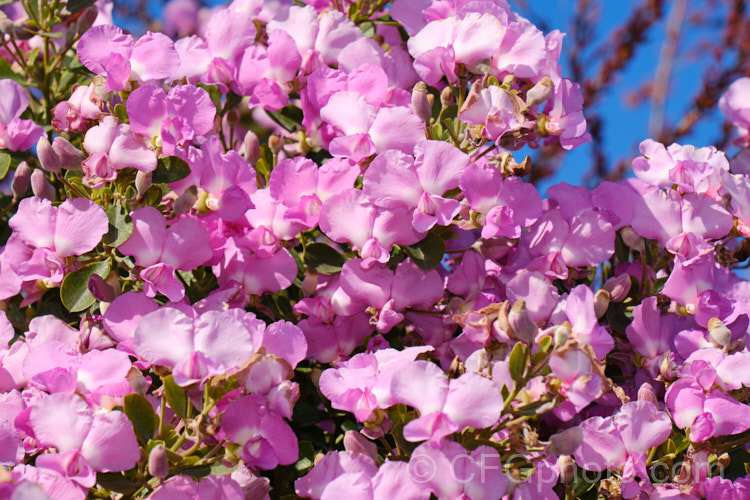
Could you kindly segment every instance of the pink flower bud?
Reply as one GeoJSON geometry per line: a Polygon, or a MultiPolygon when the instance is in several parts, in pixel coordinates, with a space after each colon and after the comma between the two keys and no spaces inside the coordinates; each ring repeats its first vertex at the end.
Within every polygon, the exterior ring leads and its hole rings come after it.
{"type": "Polygon", "coordinates": [[[558,465],[560,472],[560,476],[562,480],[565,484],[571,484],[575,477],[576,468],[574,459],[568,455],[564,455],[559,457],[558,461],[558,465]]]}
{"type": "Polygon", "coordinates": [[[651,385],[647,382],[641,385],[638,391],[637,396],[638,401],[647,401],[651,402],[654,406],[658,408],[658,400],[654,391],[651,385]]]}
{"type": "Polygon", "coordinates": [[[59,157],[48,140],[46,136],[43,135],[37,143],[37,154],[41,167],[45,170],[57,174],[61,174],[61,162],[59,157]]]}
{"type": "Polygon", "coordinates": [[[76,23],[76,33],[82,34],[92,27],[98,15],[98,9],[94,4],[84,10],[79,17],[76,23]]]}
{"type": "Polygon", "coordinates": [[[517,339],[529,345],[533,343],[537,330],[537,326],[533,321],[529,315],[526,308],[525,301],[521,300],[517,300],[513,305],[508,315],[508,321],[517,339]]]}
{"type": "Polygon", "coordinates": [[[150,474],[156,478],[163,479],[167,476],[169,469],[165,447],[161,444],[157,444],[150,452],[148,462],[148,469],[150,474]]]}
{"type": "Polygon", "coordinates": [[[429,125],[432,114],[432,107],[428,99],[427,86],[425,83],[420,81],[414,86],[411,97],[411,101],[412,107],[415,113],[424,123],[429,125]]]}
{"type": "Polygon", "coordinates": [[[29,187],[31,174],[31,169],[25,161],[22,161],[16,168],[11,184],[11,190],[15,199],[21,198],[27,191],[29,187]]]}
{"type": "Polygon", "coordinates": [[[30,181],[33,194],[41,199],[46,199],[50,201],[55,201],[55,190],[51,183],[46,178],[42,170],[36,169],[31,173],[30,181]]]}
{"type": "Polygon", "coordinates": [[[526,93],[526,105],[529,107],[533,107],[546,102],[553,92],[553,81],[548,77],[544,77],[526,93]]]}
{"type": "Polygon", "coordinates": [[[135,182],[136,191],[139,198],[144,196],[147,190],[151,187],[152,181],[152,172],[144,172],[139,170],[136,175],[135,182]]]}
{"type": "Polygon", "coordinates": [[[198,191],[196,186],[190,186],[174,202],[174,216],[177,217],[190,211],[198,199],[198,191]]]}
{"type": "Polygon", "coordinates": [[[246,134],[239,152],[247,161],[253,165],[255,165],[260,158],[260,147],[257,135],[253,131],[248,131],[246,134]]]}
{"type": "Polygon", "coordinates": [[[583,431],[578,427],[572,427],[551,436],[549,442],[547,449],[548,453],[556,455],[569,455],[574,453],[580,446],[583,440],[583,431]]]}
{"type": "Polygon", "coordinates": [[[88,289],[91,294],[96,300],[106,302],[112,302],[115,298],[115,292],[112,286],[105,281],[102,277],[95,273],[94,273],[89,277],[88,284],[88,289]]]}
{"type": "Polygon", "coordinates": [[[60,165],[62,169],[71,170],[81,170],[81,165],[85,158],[84,154],[79,149],[72,145],[69,141],[62,137],[56,137],[52,144],[52,148],[57,155],[60,161],[60,165]]]}
{"type": "Polygon", "coordinates": [[[620,234],[624,242],[627,246],[633,250],[643,253],[645,249],[644,241],[642,237],[637,234],[632,228],[628,226],[621,229],[620,234]]]}
{"type": "Polygon", "coordinates": [[[618,303],[623,301],[628,295],[630,291],[632,283],[629,274],[623,273],[616,277],[611,278],[606,281],[602,288],[610,293],[610,301],[618,303]]]}
{"type": "Polygon", "coordinates": [[[346,431],[343,442],[346,450],[347,451],[353,454],[361,454],[369,457],[376,463],[378,463],[377,454],[377,446],[358,432],[354,431],[346,431]]]}

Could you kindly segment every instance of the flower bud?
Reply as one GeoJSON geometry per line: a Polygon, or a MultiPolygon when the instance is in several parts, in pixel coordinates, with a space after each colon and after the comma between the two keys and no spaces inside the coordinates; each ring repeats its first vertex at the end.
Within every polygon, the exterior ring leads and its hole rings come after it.
{"type": "Polygon", "coordinates": [[[444,88],[440,95],[440,100],[443,107],[447,106],[453,103],[454,99],[454,96],[452,91],[450,87],[445,87],[447,88],[444,88]]]}
{"type": "Polygon", "coordinates": [[[641,253],[645,252],[645,246],[643,238],[636,233],[630,226],[626,226],[628,227],[624,227],[620,230],[620,234],[622,238],[624,243],[630,248],[641,253]]]}
{"type": "Polygon", "coordinates": [[[239,152],[247,161],[253,165],[255,165],[260,158],[260,149],[259,140],[256,134],[249,130],[245,136],[239,152]]]}
{"type": "Polygon", "coordinates": [[[609,279],[603,284],[603,289],[608,291],[610,294],[610,301],[617,303],[622,302],[628,295],[630,291],[632,283],[629,274],[624,273],[609,279]]]}
{"type": "Polygon", "coordinates": [[[564,455],[559,457],[558,461],[558,465],[560,472],[560,476],[562,480],[565,484],[571,484],[575,477],[576,470],[575,462],[573,458],[568,455],[564,455]]]}
{"type": "Polygon", "coordinates": [[[377,446],[366,438],[361,433],[351,430],[345,433],[343,441],[344,445],[346,451],[353,454],[361,454],[369,457],[376,463],[378,462],[377,453],[377,446]]]}
{"type": "Polygon", "coordinates": [[[717,345],[723,348],[727,347],[731,342],[731,332],[720,319],[716,317],[709,318],[709,320],[707,325],[710,337],[717,345]]]}
{"type": "Polygon", "coordinates": [[[174,216],[177,217],[190,211],[198,199],[198,190],[196,186],[192,185],[183,192],[174,202],[174,216]]]}
{"type": "Polygon", "coordinates": [[[721,469],[720,470],[720,474],[724,472],[725,469],[729,467],[731,460],[730,456],[728,453],[724,453],[717,458],[717,463],[721,469]]]}
{"type": "Polygon", "coordinates": [[[427,96],[427,85],[421,81],[414,85],[411,97],[412,107],[415,113],[425,124],[429,125],[432,114],[432,108],[427,96]]]}
{"type": "Polygon", "coordinates": [[[61,162],[59,157],[45,135],[43,135],[38,141],[36,146],[37,150],[37,154],[40,165],[44,170],[57,174],[61,174],[61,162]]]}
{"type": "Polygon", "coordinates": [[[609,306],[610,300],[610,294],[607,290],[601,289],[596,292],[594,299],[594,307],[595,313],[597,318],[602,318],[606,312],[609,306]]]}
{"type": "Polygon", "coordinates": [[[57,155],[60,161],[60,165],[62,169],[71,170],[77,170],[81,169],[81,164],[85,158],[84,154],[77,148],[64,138],[57,136],[52,143],[52,148],[57,155]]]}
{"type": "Polygon", "coordinates": [[[94,5],[92,5],[83,11],[77,20],[76,25],[76,33],[82,34],[88,30],[92,26],[96,19],[98,15],[98,8],[94,5]]]}
{"type": "Polygon", "coordinates": [[[659,406],[657,397],[651,385],[647,381],[640,386],[638,391],[637,396],[638,401],[646,401],[650,402],[658,409],[659,406]]]}
{"type": "Polygon", "coordinates": [[[135,182],[136,191],[139,198],[143,197],[148,189],[151,187],[152,181],[152,172],[144,172],[139,170],[136,175],[135,182]]]}
{"type": "Polygon", "coordinates": [[[32,172],[30,180],[32,191],[34,195],[41,199],[46,199],[50,201],[55,201],[55,190],[51,183],[46,178],[42,170],[36,169],[32,172]]]}
{"type": "Polygon", "coordinates": [[[27,191],[29,187],[31,174],[31,169],[25,161],[21,161],[16,168],[11,184],[11,190],[15,199],[21,198],[27,191]]]}
{"type": "Polygon", "coordinates": [[[583,440],[583,431],[578,427],[572,427],[551,436],[549,442],[547,449],[548,453],[556,455],[569,455],[574,453],[580,446],[583,440]]]}
{"type": "Polygon", "coordinates": [[[89,278],[88,283],[88,289],[91,294],[96,300],[106,302],[112,302],[115,298],[115,292],[112,286],[105,281],[102,277],[95,273],[92,273],[89,278]]]}
{"type": "Polygon", "coordinates": [[[161,444],[157,444],[150,452],[148,460],[148,469],[150,474],[156,478],[163,479],[167,476],[169,469],[165,447],[161,444]]]}
{"type": "Polygon", "coordinates": [[[14,29],[14,25],[12,21],[8,17],[5,13],[0,11],[0,34],[13,34],[14,29]]]}
{"type": "Polygon", "coordinates": [[[277,151],[281,150],[284,144],[284,139],[277,134],[273,134],[269,136],[268,143],[269,148],[273,151],[277,151]]]}
{"type": "Polygon", "coordinates": [[[526,105],[529,107],[533,107],[541,104],[547,101],[552,94],[554,88],[552,80],[548,77],[544,77],[527,92],[526,97],[526,105]]]}
{"type": "Polygon", "coordinates": [[[515,338],[529,345],[533,343],[537,330],[537,326],[533,321],[529,315],[526,308],[525,301],[521,300],[517,300],[513,305],[508,315],[508,321],[515,335],[515,338]]]}

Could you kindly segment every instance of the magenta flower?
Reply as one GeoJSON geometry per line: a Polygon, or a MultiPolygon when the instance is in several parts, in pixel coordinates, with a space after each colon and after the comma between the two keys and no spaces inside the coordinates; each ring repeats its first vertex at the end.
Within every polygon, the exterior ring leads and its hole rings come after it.
{"type": "Polygon", "coordinates": [[[280,465],[287,465],[295,463],[298,458],[298,440],[291,428],[285,423],[283,419],[269,410],[262,397],[255,395],[250,395],[241,398],[231,403],[222,416],[222,427],[230,441],[239,444],[241,448],[239,454],[243,461],[250,467],[256,467],[266,470],[273,469],[280,465]]]}
{"type": "Polygon", "coordinates": [[[410,156],[394,151],[389,151],[376,157],[366,171],[363,180],[363,191],[373,204],[387,209],[403,207],[413,212],[412,224],[417,232],[424,233],[435,225],[449,225],[461,206],[457,200],[443,197],[445,193],[458,187],[461,174],[469,164],[469,158],[458,149],[451,145],[440,141],[421,141],[414,149],[414,161],[410,156]],[[393,190],[393,182],[399,186],[398,190],[393,190]]]}
{"type": "Polygon", "coordinates": [[[198,316],[189,309],[190,315],[179,309],[168,307],[163,307],[144,316],[138,324],[133,337],[133,347],[139,358],[152,364],[171,368],[175,382],[181,386],[196,384],[202,385],[211,376],[233,372],[249,359],[255,350],[250,333],[242,321],[233,311],[208,311],[198,316]]]}
{"type": "Polygon", "coordinates": [[[488,379],[472,373],[467,373],[456,379],[448,381],[443,371],[435,364],[425,361],[416,361],[397,371],[393,376],[390,390],[395,400],[413,407],[420,411],[420,417],[409,422],[404,428],[404,438],[410,441],[422,441],[427,440],[437,444],[442,443],[445,437],[469,427],[484,428],[493,425],[500,417],[503,405],[503,399],[497,386],[488,379]]]}
{"type": "Polygon", "coordinates": [[[36,458],[36,467],[50,469],[72,480],[85,487],[92,487],[96,482],[96,472],[111,472],[128,470],[135,466],[140,458],[140,450],[131,424],[123,412],[116,411],[95,414],[84,401],[74,394],[57,393],[35,402],[30,411],[30,425],[37,441],[44,448],[54,448],[56,452],[43,454],[36,458]]]}
{"type": "Polygon", "coordinates": [[[20,116],[29,104],[29,96],[21,85],[10,79],[2,79],[0,83],[0,149],[8,149],[12,151],[25,151],[32,147],[44,133],[43,129],[32,120],[21,120],[20,116]]]}
{"type": "Polygon", "coordinates": [[[134,135],[129,125],[119,123],[115,117],[107,115],[101,120],[100,124],[88,130],[83,142],[83,147],[89,155],[82,164],[86,184],[95,189],[102,187],[106,182],[114,180],[117,175],[117,171],[130,166],[144,172],[150,172],[156,169],[157,163],[155,153],[147,148],[145,144],[134,135]]]}
{"type": "Polygon", "coordinates": [[[189,271],[207,262],[213,255],[208,242],[208,233],[199,222],[189,217],[182,218],[167,228],[166,218],[156,209],[149,206],[138,209],[131,213],[134,229],[130,238],[117,248],[121,253],[135,257],[136,265],[143,267],[139,274],[144,283],[144,292],[149,298],[161,292],[173,301],[180,301],[184,296],[184,288],[175,275],[176,270],[189,271]]]}
{"type": "Polygon", "coordinates": [[[100,25],[90,29],[83,34],[77,45],[77,53],[82,64],[91,71],[100,75],[107,75],[106,90],[126,90],[129,80],[135,80],[140,83],[164,79],[173,74],[180,64],[180,59],[170,38],[163,34],[148,32],[137,41],[114,25],[100,25]]]}
{"type": "Polygon", "coordinates": [[[649,401],[638,401],[624,404],[613,417],[591,417],[579,425],[586,437],[574,455],[579,466],[590,471],[603,471],[609,469],[623,469],[623,497],[630,498],[636,496],[641,489],[635,480],[636,476],[647,483],[649,477],[646,467],[646,452],[651,448],[659,445],[668,438],[672,430],[672,423],[666,413],[660,411],[649,401]]]}
{"type": "Polygon", "coordinates": [[[84,254],[94,248],[108,230],[108,218],[100,206],[85,198],[68,199],[58,206],[54,206],[47,200],[32,197],[21,200],[17,213],[10,219],[9,224],[14,232],[5,249],[4,254],[11,258],[7,262],[22,281],[43,280],[55,286],[61,282],[67,269],[73,265],[70,257],[84,254]]]}
{"type": "Polygon", "coordinates": [[[168,94],[157,85],[149,84],[140,87],[131,93],[127,101],[127,110],[132,131],[145,137],[152,143],[161,147],[163,155],[173,155],[178,146],[184,146],[209,133],[213,129],[216,110],[208,94],[204,89],[190,85],[183,85],[171,88],[168,94]]]}
{"type": "Polygon", "coordinates": [[[246,497],[240,485],[234,479],[229,476],[210,476],[203,478],[197,483],[193,478],[187,475],[177,475],[170,478],[154,491],[154,493],[148,497],[151,500],[201,500],[209,498],[220,498],[223,500],[245,500],[246,497]]]}

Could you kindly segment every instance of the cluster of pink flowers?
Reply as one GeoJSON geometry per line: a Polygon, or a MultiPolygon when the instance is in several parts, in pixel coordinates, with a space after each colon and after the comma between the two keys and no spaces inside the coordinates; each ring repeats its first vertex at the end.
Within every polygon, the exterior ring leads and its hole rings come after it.
{"type": "MultiPolygon", "coordinates": [[[[293,494],[310,499],[542,499],[592,497],[655,499],[747,498],[750,478],[744,477],[750,426],[750,285],[734,271],[750,254],[750,148],[730,160],[716,148],[643,141],[629,180],[588,189],[563,183],[548,188],[545,199],[525,177],[534,166],[514,160],[513,151],[556,144],[567,150],[589,141],[579,86],[561,75],[562,33],[545,34],[501,0],[474,2],[443,0],[348,1],[236,0],[202,17],[192,0],[170,1],[165,30],[181,38],[149,32],[137,39],[108,21],[106,0],[77,15],[67,12],[65,2],[36,15],[60,16],[74,55],[92,75],[31,119],[20,118],[40,90],[10,79],[0,80],[0,147],[12,168],[2,216],[8,227],[0,255],[0,498],[274,499],[293,494]]],[[[750,146],[750,78],[731,85],[718,107],[739,129],[738,146],[750,146]]],[[[17,3],[0,8],[15,26],[30,22],[17,3]]],[[[21,51],[40,45],[31,38],[15,46],[21,51]]]]}

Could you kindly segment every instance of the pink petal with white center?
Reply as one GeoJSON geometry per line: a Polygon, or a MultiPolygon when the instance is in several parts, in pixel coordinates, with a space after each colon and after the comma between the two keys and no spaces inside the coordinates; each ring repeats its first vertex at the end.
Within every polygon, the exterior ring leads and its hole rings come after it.
{"type": "Polygon", "coordinates": [[[320,16],[318,22],[318,31],[315,40],[315,49],[319,54],[322,61],[327,65],[337,65],[339,56],[349,44],[363,38],[363,33],[346,14],[337,10],[329,10],[320,16]]]}
{"type": "Polygon", "coordinates": [[[350,242],[357,248],[361,248],[372,235],[372,229],[377,209],[373,206],[367,204],[367,199],[361,190],[351,188],[330,197],[322,206],[320,216],[320,228],[328,237],[337,242],[350,242]]]}
{"type": "Polygon", "coordinates": [[[367,198],[380,207],[389,208],[400,206],[411,208],[417,207],[420,196],[423,191],[414,162],[412,157],[395,150],[390,150],[378,155],[369,165],[363,177],[363,191],[367,198]],[[400,186],[397,190],[392,189],[394,185],[400,186]]]}
{"type": "Polygon", "coordinates": [[[390,251],[394,244],[405,245],[410,245],[416,243],[425,237],[425,233],[417,230],[413,226],[411,222],[411,210],[403,207],[398,207],[387,210],[385,209],[378,209],[373,224],[372,235],[386,251],[390,251]]]}
{"type": "Polygon", "coordinates": [[[302,332],[297,326],[290,322],[282,321],[277,321],[268,326],[263,334],[263,338],[261,346],[266,349],[267,354],[280,356],[294,368],[300,362],[307,357],[307,342],[302,332]]]}
{"type": "Polygon", "coordinates": [[[612,418],[591,417],[579,425],[586,437],[574,455],[578,466],[591,471],[601,471],[618,468],[626,463],[627,452],[612,418]]]}
{"type": "Polygon", "coordinates": [[[93,127],[87,131],[83,141],[83,147],[85,151],[91,155],[98,153],[104,154],[108,152],[117,133],[119,124],[116,118],[112,116],[104,116],[99,124],[93,127]]]}
{"type": "Polygon", "coordinates": [[[134,44],[130,58],[131,68],[134,77],[139,81],[160,80],[171,76],[180,67],[180,58],[171,39],[162,33],[147,32],[134,44]]]}
{"type": "Polygon", "coordinates": [[[408,49],[410,54],[416,59],[431,50],[437,47],[447,47],[451,46],[456,38],[456,34],[458,26],[457,18],[451,17],[431,22],[408,40],[408,49]]]}
{"type": "Polygon", "coordinates": [[[397,266],[393,280],[391,295],[394,302],[394,309],[401,312],[408,307],[414,307],[424,309],[428,309],[443,297],[443,281],[436,270],[424,271],[416,266],[412,260],[408,259],[397,266]]]}
{"type": "Polygon", "coordinates": [[[734,223],[732,216],[720,205],[708,196],[689,193],[683,196],[682,205],[682,228],[684,232],[691,232],[705,239],[716,239],[724,237],[732,230],[734,223]]]}
{"type": "Polygon", "coordinates": [[[483,14],[476,12],[471,12],[458,22],[455,33],[455,40],[453,44],[455,53],[456,63],[462,63],[471,68],[473,64],[482,60],[490,60],[494,55],[503,39],[505,28],[495,16],[489,13],[483,14]]]}
{"type": "Polygon", "coordinates": [[[188,356],[193,350],[193,319],[181,311],[171,307],[162,307],[162,308],[143,317],[136,328],[133,341],[134,349],[140,358],[152,364],[169,366],[173,367],[188,356]]]}
{"type": "Polygon", "coordinates": [[[171,77],[178,80],[186,76],[190,82],[194,83],[198,81],[202,75],[206,73],[212,58],[208,47],[204,41],[196,35],[191,35],[193,36],[181,38],[175,42],[175,49],[180,59],[180,65],[171,77]]]}
{"type": "Polygon", "coordinates": [[[273,198],[281,202],[288,207],[293,207],[297,205],[301,197],[311,193],[315,193],[318,183],[319,170],[317,165],[309,159],[300,157],[283,160],[275,167],[271,173],[269,181],[270,193],[273,198]]]}
{"type": "Polygon", "coordinates": [[[470,164],[470,158],[460,150],[452,145],[442,141],[425,140],[415,147],[415,161],[420,182],[424,190],[435,195],[440,195],[459,186],[459,179],[464,171],[470,164]]]}
{"type": "Polygon", "coordinates": [[[51,201],[34,197],[29,197],[21,200],[15,215],[11,217],[8,223],[14,235],[24,243],[30,246],[38,248],[43,247],[54,248],[55,222],[58,209],[52,206],[51,201]]]}
{"type": "Polygon", "coordinates": [[[129,470],[134,467],[140,458],[141,452],[131,423],[125,414],[119,411],[97,414],[81,448],[82,453],[90,465],[98,471],[105,472],[113,472],[129,470]]]}
{"type": "Polygon", "coordinates": [[[637,401],[624,404],[613,418],[616,427],[625,446],[629,453],[646,453],[649,449],[662,443],[670,436],[672,429],[672,422],[666,413],[659,411],[650,401],[637,401]]]}
{"type": "Polygon", "coordinates": [[[78,42],[77,49],[78,58],[86,68],[95,73],[101,75],[105,74],[104,64],[114,55],[119,55],[123,60],[128,60],[132,51],[133,43],[133,39],[131,35],[126,34],[119,28],[113,25],[100,25],[89,29],[83,34],[78,42]]]}
{"type": "Polygon", "coordinates": [[[369,130],[369,134],[375,146],[377,152],[383,152],[390,149],[395,149],[407,154],[412,154],[417,143],[425,139],[424,124],[409,107],[394,107],[392,108],[380,108],[369,130]]]}
{"type": "Polygon", "coordinates": [[[443,411],[451,417],[461,429],[468,427],[479,428],[490,427],[496,423],[503,408],[503,399],[499,389],[491,380],[473,373],[466,373],[460,377],[450,381],[450,387],[443,411]]]}
{"type": "Polygon", "coordinates": [[[385,71],[381,66],[373,64],[364,64],[349,74],[349,80],[347,84],[347,90],[357,92],[364,96],[369,104],[378,107],[384,103],[388,97],[389,85],[388,76],[385,71]]]}
{"type": "Polygon", "coordinates": [[[230,370],[238,367],[248,359],[255,350],[249,333],[245,328],[241,321],[222,311],[208,311],[195,320],[194,349],[221,363],[225,370],[230,370]]]}
{"type": "Polygon", "coordinates": [[[54,246],[56,254],[60,257],[64,257],[83,254],[96,247],[103,235],[107,233],[109,225],[107,216],[103,209],[95,203],[85,198],[67,199],[58,207],[55,224],[54,246]]]}
{"type": "Polygon", "coordinates": [[[125,381],[128,373],[132,365],[129,356],[124,352],[112,349],[108,349],[103,351],[93,350],[86,353],[81,358],[77,373],[78,378],[77,391],[83,394],[94,392],[95,390],[104,386],[118,384],[125,381]]]}
{"type": "Polygon", "coordinates": [[[413,407],[419,410],[421,415],[427,415],[437,412],[442,412],[449,394],[449,384],[444,372],[436,365],[427,361],[415,361],[397,371],[391,381],[391,393],[395,400],[413,407]]]}
{"type": "Polygon", "coordinates": [[[481,213],[486,214],[497,202],[503,181],[500,171],[483,162],[475,162],[468,165],[462,173],[459,182],[460,187],[472,209],[481,213]]]}
{"type": "Polygon", "coordinates": [[[704,411],[713,416],[716,426],[713,436],[726,436],[738,434],[750,429],[750,422],[747,417],[747,406],[737,401],[733,398],[717,391],[708,395],[703,406],[704,411]]]}
{"type": "Polygon", "coordinates": [[[281,30],[287,33],[293,37],[300,53],[303,54],[314,49],[316,30],[318,26],[318,14],[314,8],[308,5],[303,7],[293,5],[289,9],[284,15],[280,15],[268,22],[267,31],[270,33],[277,30],[281,30]]]}
{"type": "Polygon", "coordinates": [[[61,453],[80,449],[94,421],[92,412],[86,402],[77,395],[64,393],[56,393],[35,402],[31,409],[29,419],[35,436],[39,443],[46,447],[54,447],[61,453]]]}
{"type": "Polygon", "coordinates": [[[213,57],[219,57],[231,63],[245,48],[254,44],[257,31],[255,25],[244,16],[240,15],[228,8],[221,8],[213,13],[206,26],[204,37],[213,57]]]}
{"type": "Polygon", "coordinates": [[[191,85],[184,85],[172,88],[167,97],[167,109],[170,116],[184,118],[189,125],[195,136],[202,136],[208,133],[213,129],[216,113],[216,109],[208,93],[205,89],[191,85]]]}
{"type": "Polygon", "coordinates": [[[333,158],[326,161],[318,170],[318,198],[324,203],[332,196],[338,192],[352,188],[357,178],[361,173],[358,165],[351,161],[339,158],[333,158]]]}
{"type": "Polygon", "coordinates": [[[665,191],[653,187],[641,196],[636,203],[633,216],[632,227],[638,234],[646,238],[654,239],[663,245],[673,236],[682,233],[681,202],[679,195],[673,190],[665,191]]]}
{"type": "Polygon", "coordinates": [[[127,292],[115,298],[103,315],[102,322],[105,329],[117,342],[123,342],[130,339],[131,349],[134,332],[140,320],[144,315],[157,310],[159,306],[154,300],[147,297],[144,294],[135,292],[127,292]]]}
{"type": "Polygon", "coordinates": [[[75,388],[75,375],[80,362],[80,356],[74,348],[58,341],[48,341],[31,349],[23,361],[23,375],[29,381],[40,386],[49,392],[73,392],[75,388]]]}
{"type": "Polygon", "coordinates": [[[512,73],[521,78],[532,78],[538,75],[544,64],[546,56],[546,44],[544,36],[540,30],[525,19],[521,18],[521,20],[511,23],[507,28],[500,46],[492,62],[492,67],[502,75],[512,73]]]}
{"type": "Polygon", "coordinates": [[[148,206],[136,210],[131,213],[134,229],[129,239],[119,246],[118,249],[122,254],[134,256],[138,265],[148,267],[160,261],[167,231],[165,218],[156,208],[148,206]]]}
{"type": "Polygon", "coordinates": [[[615,233],[611,224],[596,211],[587,211],[574,218],[570,225],[570,234],[561,252],[563,258],[568,266],[574,267],[589,266],[595,266],[600,264],[611,257],[615,249],[615,233]]]}
{"type": "Polygon", "coordinates": [[[112,168],[117,169],[132,167],[144,172],[150,172],[156,169],[157,165],[156,157],[154,152],[146,147],[146,145],[134,136],[130,130],[128,125],[120,125],[109,150],[109,160],[112,168]]]}
{"type": "Polygon", "coordinates": [[[367,133],[375,120],[376,114],[376,109],[366,101],[365,97],[356,92],[343,91],[332,95],[328,102],[320,111],[321,118],[339,130],[345,136],[367,133]]]}
{"type": "Polygon", "coordinates": [[[161,260],[177,269],[185,271],[194,269],[204,264],[214,256],[209,243],[209,235],[205,228],[196,220],[190,217],[185,217],[172,224],[167,231],[164,240],[161,260]]]}
{"type": "Polygon", "coordinates": [[[132,92],[128,98],[126,104],[131,130],[136,133],[146,136],[149,140],[160,135],[162,122],[167,115],[167,95],[162,88],[154,84],[147,84],[141,86],[132,92]]]}
{"type": "Polygon", "coordinates": [[[361,259],[351,259],[346,262],[342,269],[340,280],[340,286],[350,297],[357,299],[372,307],[379,308],[383,307],[390,298],[391,294],[391,289],[394,279],[394,274],[386,266],[376,265],[366,268],[361,259]]]}

